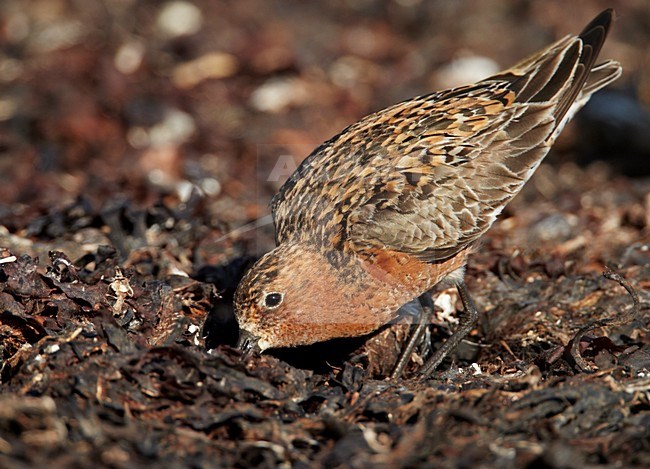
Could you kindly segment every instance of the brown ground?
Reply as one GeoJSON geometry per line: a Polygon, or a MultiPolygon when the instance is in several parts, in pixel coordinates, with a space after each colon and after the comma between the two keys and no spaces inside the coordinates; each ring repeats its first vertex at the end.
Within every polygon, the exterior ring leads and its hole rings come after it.
{"type": "MultiPolygon", "coordinates": [[[[271,226],[234,230],[268,213],[267,204],[287,171],[319,143],[362,116],[396,101],[466,80],[451,65],[461,58],[483,56],[505,66],[564,34],[578,32],[608,1],[427,1],[193,1],[200,9],[195,29],[170,3],[143,1],[3,0],[0,4],[0,428],[0,467],[136,467],[154,464],[177,467],[312,465],[357,467],[434,465],[445,467],[650,467],[650,348],[648,304],[650,298],[650,5],[647,0],[614,1],[619,18],[601,56],[621,60],[626,73],[614,88],[598,95],[560,139],[553,153],[489,233],[468,267],[467,282],[482,313],[480,324],[454,356],[426,383],[415,380],[416,356],[402,381],[384,380],[406,335],[404,326],[389,327],[374,336],[254,357],[244,363],[228,345],[237,339],[232,320],[232,293],[246,266],[273,245],[271,226]],[[608,267],[625,280],[603,278],[608,267]]],[[[449,334],[449,325],[438,320],[430,335],[435,347],[449,334]]],[[[454,290],[440,291],[458,304],[454,290]]],[[[478,63],[478,75],[490,69],[478,63]]]]}

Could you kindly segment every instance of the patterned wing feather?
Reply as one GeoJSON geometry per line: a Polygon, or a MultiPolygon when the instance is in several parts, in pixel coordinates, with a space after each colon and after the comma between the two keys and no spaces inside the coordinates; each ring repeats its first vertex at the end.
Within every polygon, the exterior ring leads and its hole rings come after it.
{"type": "Polygon", "coordinates": [[[612,10],[607,10],[592,21],[578,37],[566,37],[509,69],[474,85],[431,94],[400,103],[362,119],[319,147],[301,164],[272,201],[277,243],[296,237],[308,237],[312,241],[347,249],[386,248],[401,251],[431,262],[449,257],[477,239],[530,177],[565,124],[593,93],[618,77],[621,68],[615,61],[593,66],[611,21],[612,10]]]}
{"type": "MultiPolygon", "coordinates": [[[[593,66],[611,21],[611,10],[607,10],[592,21],[578,37],[566,37],[512,68],[472,86],[433,96],[431,119],[426,126],[421,118],[416,130],[420,138],[406,149],[403,145],[386,145],[396,162],[394,171],[405,180],[402,191],[381,191],[351,214],[347,224],[347,235],[358,248],[383,247],[409,253],[425,261],[433,262],[453,255],[475,240],[488,229],[505,206],[519,191],[532,174],[565,124],[586,102],[591,94],[620,76],[620,67],[615,61],[593,66]],[[430,134],[443,138],[426,140],[430,134]]],[[[404,132],[413,133],[414,129],[406,128],[404,132]]]]}

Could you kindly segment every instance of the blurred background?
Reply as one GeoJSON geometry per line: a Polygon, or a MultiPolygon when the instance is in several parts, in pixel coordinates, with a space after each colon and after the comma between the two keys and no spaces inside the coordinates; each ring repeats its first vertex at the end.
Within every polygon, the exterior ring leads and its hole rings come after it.
{"type": "MultiPolygon", "coordinates": [[[[157,467],[252,467],[388,467],[399,466],[494,467],[648,467],[647,313],[650,267],[650,0],[0,0],[0,467],[157,467]],[[623,78],[597,95],[561,136],[548,158],[484,237],[468,264],[467,284],[481,312],[481,322],[459,348],[453,366],[429,385],[366,379],[389,374],[408,328],[388,326],[373,336],[269,354],[243,361],[225,347],[210,356],[203,349],[236,343],[238,331],[233,315],[232,296],[245,268],[275,244],[268,205],[290,170],[319,144],[367,114],[416,95],[473,82],[514,63],[567,34],[577,34],[600,10],[615,7],[616,19],[600,57],[622,62],[623,78]],[[612,266],[640,293],[639,321],[629,320],[632,302],[621,286],[602,277],[605,266],[612,266]],[[612,317],[629,324],[584,335],[586,325],[612,317]],[[574,348],[600,372],[577,373],[574,348]]],[[[460,303],[454,288],[440,284],[435,296],[447,315],[460,303]]],[[[434,347],[449,331],[442,314],[428,334],[434,347]]]]}
{"type": "MultiPolygon", "coordinates": [[[[268,204],[283,178],[268,179],[280,155],[290,155],[297,163],[319,144],[364,115],[416,95],[472,82],[508,66],[566,34],[577,34],[602,8],[615,7],[617,20],[600,56],[622,62],[624,76],[594,100],[558,142],[547,164],[555,168],[567,163],[598,168],[565,181],[570,186],[590,173],[596,185],[614,175],[647,178],[650,168],[650,0],[603,1],[365,0],[288,1],[274,0],[184,0],[171,2],[122,0],[3,0],[0,4],[0,218],[4,236],[17,234],[38,239],[56,238],[91,225],[110,224],[108,213],[158,205],[169,210],[188,209],[188,216],[201,216],[201,229],[196,234],[201,264],[217,264],[234,255],[223,235],[269,213],[268,204]]],[[[237,251],[261,252],[273,246],[272,230],[267,227],[237,251]]],[[[543,170],[532,190],[552,200],[554,170],[543,170]]]]}

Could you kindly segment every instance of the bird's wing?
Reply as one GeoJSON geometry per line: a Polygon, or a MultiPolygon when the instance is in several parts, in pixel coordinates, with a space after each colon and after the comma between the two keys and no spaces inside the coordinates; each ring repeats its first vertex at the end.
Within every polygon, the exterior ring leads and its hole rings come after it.
{"type": "Polygon", "coordinates": [[[579,36],[566,37],[513,67],[474,85],[418,98],[399,104],[377,114],[365,126],[372,129],[373,138],[382,137],[383,160],[391,161],[391,168],[377,168],[386,174],[383,185],[348,215],[346,222],[346,238],[357,248],[386,248],[411,254],[425,261],[433,262],[453,255],[475,240],[491,226],[497,216],[530,177],[569,118],[586,102],[592,93],[608,84],[620,75],[620,67],[615,61],[593,66],[611,21],[611,10],[607,10],[592,21],[579,36]]]}

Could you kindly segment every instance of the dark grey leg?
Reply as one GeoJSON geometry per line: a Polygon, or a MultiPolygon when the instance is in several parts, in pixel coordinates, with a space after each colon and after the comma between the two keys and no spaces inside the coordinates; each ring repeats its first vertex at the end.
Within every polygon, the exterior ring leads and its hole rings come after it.
{"type": "Polygon", "coordinates": [[[478,311],[468,291],[464,282],[461,281],[457,283],[457,288],[464,308],[457,330],[450,336],[425,364],[420,370],[421,379],[425,379],[431,375],[440,364],[458,345],[467,335],[472,329],[476,323],[478,318],[478,311]]]}
{"type": "Polygon", "coordinates": [[[394,368],[390,376],[392,380],[400,377],[415,347],[420,340],[426,328],[430,324],[430,319],[434,306],[433,301],[429,292],[424,292],[418,299],[420,303],[421,309],[420,313],[418,317],[418,322],[412,331],[406,344],[402,350],[394,368]]]}

